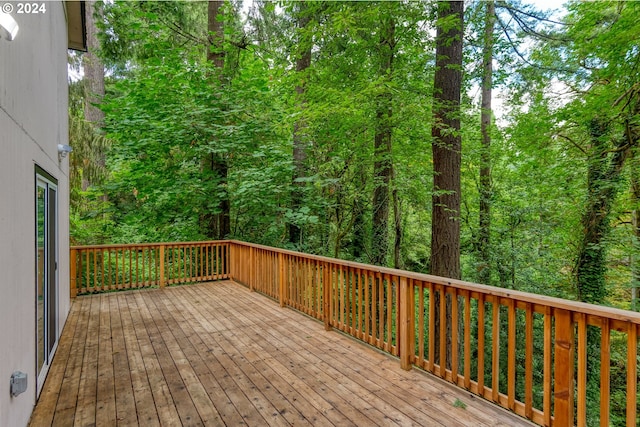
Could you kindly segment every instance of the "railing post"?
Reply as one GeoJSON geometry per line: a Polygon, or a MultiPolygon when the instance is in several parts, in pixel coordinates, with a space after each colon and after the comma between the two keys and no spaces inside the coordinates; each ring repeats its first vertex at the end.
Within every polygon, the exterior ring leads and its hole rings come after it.
{"type": "Polygon", "coordinates": [[[70,252],[70,297],[75,298],[77,294],[77,284],[76,280],[77,270],[77,249],[71,249],[70,252]]]}
{"type": "Polygon", "coordinates": [[[280,307],[285,307],[285,289],[284,266],[284,257],[283,253],[279,252],[278,255],[278,270],[279,292],[279,297],[280,307]]]}
{"type": "Polygon", "coordinates": [[[413,286],[410,286],[406,277],[400,277],[400,299],[399,303],[400,331],[399,344],[401,368],[405,370],[412,370],[411,358],[412,352],[412,344],[414,341],[414,324],[413,320],[414,306],[413,308],[414,299],[412,295],[413,286]]]}
{"type": "Polygon", "coordinates": [[[574,326],[571,317],[571,311],[560,309],[554,309],[555,324],[554,363],[555,363],[554,376],[554,424],[560,426],[574,425],[574,352],[575,348],[574,339],[574,326]]]}
{"type": "Polygon", "coordinates": [[[159,287],[162,288],[165,286],[165,246],[163,243],[159,248],[159,287]]]}
{"type": "Polygon", "coordinates": [[[255,263],[255,259],[254,248],[253,246],[250,247],[249,268],[249,287],[251,292],[255,291],[254,290],[255,263]]]}
{"type": "Polygon", "coordinates": [[[231,247],[230,243],[227,242],[224,246],[226,255],[225,258],[226,262],[225,263],[226,268],[227,276],[228,279],[232,280],[231,263],[231,247]]]}
{"type": "Polygon", "coordinates": [[[234,252],[236,251],[232,251],[232,245],[229,241],[224,245],[227,247],[228,259],[227,263],[228,277],[229,280],[233,280],[234,273],[237,266],[236,265],[236,260],[234,257],[234,252]]]}
{"type": "Polygon", "coordinates": [[[330,267],[329,263],[325,262],[323,264],[323,278],[322,282],[323,290],[323,315],[325,327],[326,332],[332,330],[331,323],[331,290],[332,286],[331,281],[330,267]]]}

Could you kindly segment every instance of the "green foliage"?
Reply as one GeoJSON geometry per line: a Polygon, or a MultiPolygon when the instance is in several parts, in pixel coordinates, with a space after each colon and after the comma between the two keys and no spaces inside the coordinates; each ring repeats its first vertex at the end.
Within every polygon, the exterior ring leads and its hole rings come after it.
{"type": "Polygon", "coordinates": [[[467,405],[465,403],[458,399],[457,398],[453,404],[453,405],[455,408],[466,409],[467,405]]]}

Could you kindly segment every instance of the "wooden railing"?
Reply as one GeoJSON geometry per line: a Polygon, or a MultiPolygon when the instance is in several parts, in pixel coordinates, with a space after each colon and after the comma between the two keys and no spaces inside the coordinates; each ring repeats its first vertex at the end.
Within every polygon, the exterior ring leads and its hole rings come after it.
{"type": "Polygon", "coordinates": [[[228,277],[229,242],[225,241],[212,242],[164,243],[117,245],[76,246],[70,248],[71,296],[97,292],[131,289],[138,289],[148,287],[201,282],[224,279],[228,277]]]}
{"type": "Polygon", "coordinates": [[[602,426],[610,426],[612,380],[622,384],[624,425],[636,427],[638,420],[638,331],[640,327],[640,314],[560,299],[290,251],[236,241],[194,243],[114,246],[72,248],[72,290],[82,293],[95,291],[229,278],[278,301],[281,306],[294,308],[325,323],[326,330],[334,328],[398,357],[402,368],[419,367],[539,424],[556,426],[587,425],[587,417],[602,426]],[[617,361],[624,360],[623,366],[612,366],[611,352],[615,349],[617,361]],[[144,280],[134,280],[140,270],[149,271],[144,280]],[[612,377],[612,370],[623,373],[624,378],[612,377]],[[118,273],[106,269],[104,265],[112,266],[118,273]],[[599,390],[587,390],[596,383],[599,390]],[[144,247],[152,254],[144,257],[144,247]],[[593,395],[600,401],[594,406],[593,395]]]}

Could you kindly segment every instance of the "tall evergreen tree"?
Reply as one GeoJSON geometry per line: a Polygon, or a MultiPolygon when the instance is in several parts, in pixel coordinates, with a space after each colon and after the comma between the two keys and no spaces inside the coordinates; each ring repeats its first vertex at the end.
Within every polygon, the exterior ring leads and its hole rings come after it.
{"type": "MultiPolygon", "coordinates": [[[[460,220],[461,184],[460,180],[461,162],[460,102],[462,78],[463,12],[464,3],[460,1],[439,2],[436,41],[436,68],[434,78],[432,140],[433,167],[432,224],[430,269],[432,274],[457,279],[461,278],[460,257],[460,220]]],[[[440,360],[440,350],[435,361],[443,367],[451,361],[451,349],[452,327],[458,327],[452,324],[452,298],[437,293],[436,307],[440,307],[439,298],[446,298],[446,360],[440,360]]],[[[436,326],[436,342],[439,342],[440,327],[436,326]]],[[[435,314],[439,324],[443,316],[439,311],[435,314]]]]}
{"type": "MultiPolygon", "coordinates": [[[[304,109],[306,103],[304,99],[307,79],[307,71],[311,64],[311,56],[312,44],[309,32],[308,25],[311,20],[311,9],[306,1],[297,2],[296,21],[298,32],[298,38],[295,50],[295,67],[299,79],[295,89],[298,105],[300,110],[304,109]]],[[[301,114],[294,124],[293,133],[293,183],[291,195],[291,210],[295,212],[302,207],[305,185],[304,179],[306,175],[306,164],[308,152],[308,139],[305,121],[301,114]]],[[[302,245],[302,230],[300,225],[292,221],[288,224],[289,232],[289,241],[295,245],[302,245]]]]}
{"type": "Polygon", "coordinates": [[[483,70],[481,86],[481,146],[479,180],[479,217],[478,246],[480,258],[479,275],[479,283],[490,284],[491,278],[491,248],[490,244],[491,228],[491,136],[492,110],[493,68],[493,57],[495,10],[494,0],[487,0],[485,7],[485,21],[483,51],[483,70]]]}
{"type": "MultiPolygon", "coordinates": [[[[227,183],[229,171],[229,167],[226,154],[212,150],[205,158],[204,168],[210,168],[213,175],[210,179],[217,180],[216,191],[221,195],[220,200],[215,212],[207,212],[204,217],[205,227],[209,238],[224,239],[228,237],[231,231],[230,214],[230,202],[227,183]]],[[[226,78],[225,73],[224,28],[224,0],[209,0],[208,5],[208,29],[207,60],[213,64],[218,74],[219,84],[224,86],[226,78]]]]}
{"type": "Polygon", "coordinates": [[[436,68],[434,78],[432,140],[433,165],[432,226],[430,272],[435,275],[459,279],[461,275],[460,262],[460,176],[461,156],[460,103],[462,77],[463,14],[464,2],[452,0],[438,3],[438,14],[436,44],[436,68]]]}
{"type": "Polygon", "coordinates": [[[390,10],[385,10],[380,16],[378,55],[378,74],[381,86],[376,97],[376,113],[374,144],[374,167],[373,171],[374,179],[372,235],[372,263],[378,265],[385,265],[389,246],[388,227],[389,216],[390,186],[393,173],[392,152],[392,94],[389,86],[392,78],[396,44],[395,39],[395,18],[390,10]]]}

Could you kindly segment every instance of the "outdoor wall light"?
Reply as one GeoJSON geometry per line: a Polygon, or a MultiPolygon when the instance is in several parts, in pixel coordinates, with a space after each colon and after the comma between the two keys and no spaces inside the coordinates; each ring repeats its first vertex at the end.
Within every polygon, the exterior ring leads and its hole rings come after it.
{"type": "Polygon", "coordinates": [[[5,38],[9,41],[13,41],[16,37],[19,31],[19,27],[17,23],[12,16],[4,12],[0,11],[0,35],[5,38]]]}
{"type": "Polygon", "coordinates": [[[71,146],[62,144],[58,144],[57,149],[58,147],[58,152],[60,160],[64,159],[68,154],[69,153],[73,151],[73,149],[71,146]]]}

